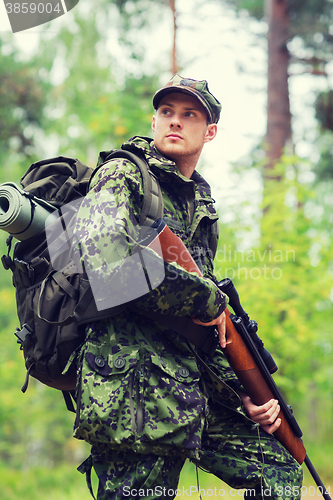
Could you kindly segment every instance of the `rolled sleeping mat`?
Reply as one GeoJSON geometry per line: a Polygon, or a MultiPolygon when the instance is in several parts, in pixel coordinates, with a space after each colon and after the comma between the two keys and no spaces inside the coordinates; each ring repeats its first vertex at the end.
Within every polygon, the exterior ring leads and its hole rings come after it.
{"type": "Polygon", "coordinates": [[[9,233],[19,240],[23,241],[34,236],[44,229],[46,220],[56,209],[47,203],[37,198],[33,198],[13,182],[8,182],[0,185],[0,229],[9,233]]]}

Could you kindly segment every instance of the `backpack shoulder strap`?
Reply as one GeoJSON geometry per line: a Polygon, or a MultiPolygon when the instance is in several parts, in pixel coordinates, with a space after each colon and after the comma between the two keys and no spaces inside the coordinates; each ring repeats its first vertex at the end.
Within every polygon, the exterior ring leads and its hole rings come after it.
{"type": "MultiPolygon", "coordinates": [[[[150,226],[159,218],[163,217],[163,199],[159,183],[156,177],[150,169],[147,161],[144,155],[139,155],[127,150],[113,150],[104,158],[104,162],[108,161],[114,158],[126,158],[135,164],[140,170],[142,176],[143,182],[144,200],[141,212],[140,221],[140,225],[150,226]]],[[[102,165],[98,165],[93,173],[91,177],[92,178],[102,165]]]]}

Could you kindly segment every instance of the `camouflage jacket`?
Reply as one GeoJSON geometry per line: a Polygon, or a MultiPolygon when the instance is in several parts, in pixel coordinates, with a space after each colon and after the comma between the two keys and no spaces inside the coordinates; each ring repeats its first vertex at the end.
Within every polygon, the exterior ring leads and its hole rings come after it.
{"type": "Polygon", "coordinates": [[[120,313],[109,319],[90,324],[86,330],[87,340],[81,351],[79,367],[78,408],[73,435],[101,448],[114,449],[130,449],[145,453],[164,453],[168,450],[182,450],[199,448],[208,408],[208,398],[222,398],[227,406],[238,408],[241,401],[230,387],[236,379],[219,348],[213,358],[204,360],[226,381],[218,384],[202,374],[191,346],[180,335],[149,318],[149,311],[180,316],[196,316],[205,323],[220,315],[226,305],[226,298],[213,283],[213,264],[209,243],[211,239],[211,226],[217,219],[209,186],[196,171],[190,180],[182,176],[174,163],[161,155],[150,139],[137,137],[126,143],[125,147],[143,151],[161,186],[164,205],[164,219],[168,225],[183,241],[194,257],[204,276],[200,278],[195,274],[184,271],[175,263],[163,266],[164,279],[149,293],[139,293],[135,264],[130,268],[130,272],[122,273],[121,256],[132,255],[138,240],[138,224],[143,198],[142,181],[138,167],[126,159],[114,159],[102,166],[94,178],[89,192],[79,211],[77,221],[77,233],[82,261],[89,276],[97,283],[96,287],[100,292],[96,300],[103,308],[106,297],[113,296],[114,300],[121,294],[119,276],[126,281],[129,298],[134,298],[135,309],[125,306],[120,313]]]}

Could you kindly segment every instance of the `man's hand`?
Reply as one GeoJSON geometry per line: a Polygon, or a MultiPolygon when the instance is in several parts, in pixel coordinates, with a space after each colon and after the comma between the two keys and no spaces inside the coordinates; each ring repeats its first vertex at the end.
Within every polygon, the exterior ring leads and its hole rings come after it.
{"type": "Polygon", "coordinates": [[[221,347],[224,348],[226,347],[226,315],[224,311],[221,315],[214,320],[208,323],[204,323],[194,317],[192,317],[192,321],[196,324],[204,326],[216,326],[218,331],[219,339],[221,347]]]}
{"type": "Polygon", "coordinates": [[[277,418],[280,410],[280,407],[277,400],[273,399],[270,400],[262,406],[258,406],[253,403],[250,397],[246,394],[240,391],[237,391],[241,398],[246,411],[246,412],[253,421],[260,424],[264,431],[270,434],[274,433],[279,427],[281,423],[281,419],[277,418]]]}

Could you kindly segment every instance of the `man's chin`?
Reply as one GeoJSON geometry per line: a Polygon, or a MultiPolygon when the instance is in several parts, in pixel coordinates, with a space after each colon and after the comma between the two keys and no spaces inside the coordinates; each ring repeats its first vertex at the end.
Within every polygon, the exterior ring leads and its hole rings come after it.
{"type": "Polygon", "coordinates": [[[175,161],[179,158],[186,156],[186,152],[184,151],[182,147],[177,147],[182,145],[167,144],[169,145],[161,145],[160,147],[156,146],[159,151],[166,157],[171,160],[175,161]]]}

